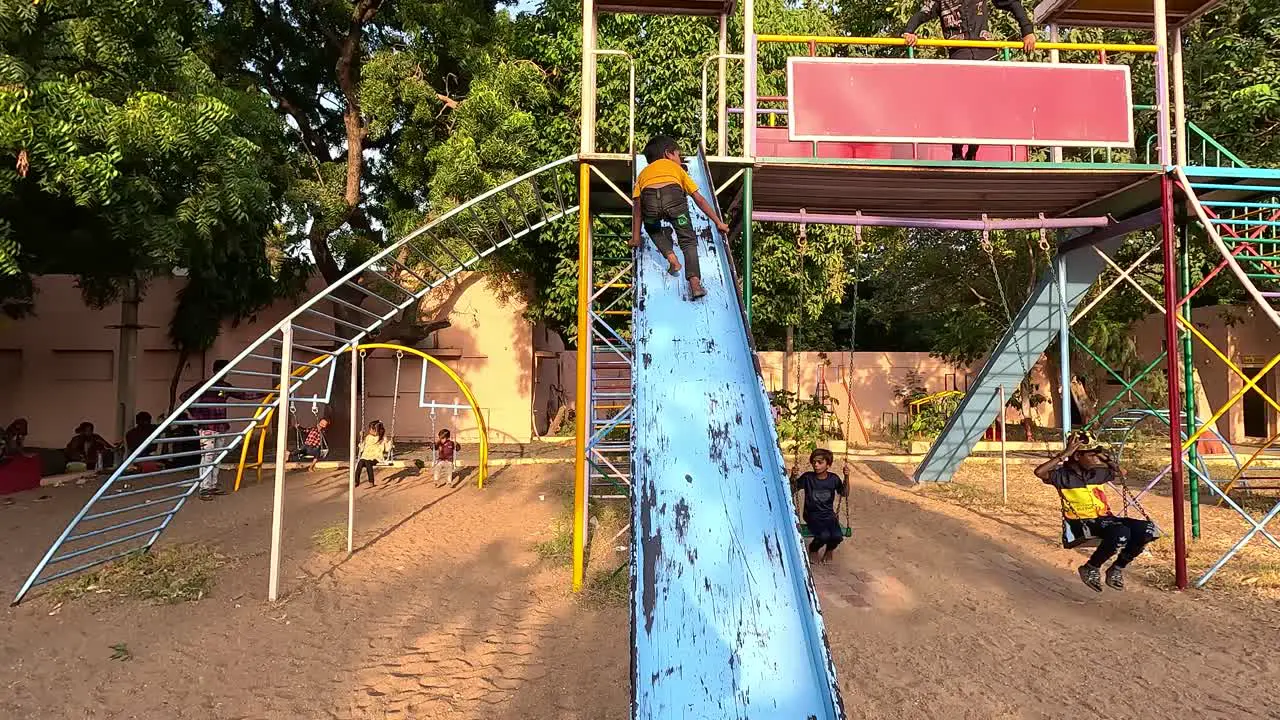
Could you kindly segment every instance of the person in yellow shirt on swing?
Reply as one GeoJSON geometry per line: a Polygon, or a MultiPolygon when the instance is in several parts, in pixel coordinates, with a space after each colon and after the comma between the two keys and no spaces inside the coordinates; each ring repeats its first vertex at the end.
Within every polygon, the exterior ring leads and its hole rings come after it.
{"type": "Polygon", "coordinates": [[[674,252],[672,229],[678,239],[685,262],[685,274],[690,286],[690,296],[693,301],[704,296],[706,291],[702,284],[697,249],[697,238],[692,227],[688,211],[688,197],[692,199],[723,234],[729,229],[710,204],[700,193],[698,187],[683,167],[679,146],[673,138],[660,135],[651,139],[643,150],[648,164],[635,181],[633,196],[633,220],[631,246],[637,248],[642,244],[640,229],[642,225],[669,264],[667,273],[677,277],[682,267],[674,252]]]}

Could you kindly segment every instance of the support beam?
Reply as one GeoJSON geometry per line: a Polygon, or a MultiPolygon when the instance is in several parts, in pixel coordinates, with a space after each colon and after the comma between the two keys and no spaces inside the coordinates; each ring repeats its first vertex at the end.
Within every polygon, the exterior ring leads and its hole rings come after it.
{"type": "Polygon", "coordinates": [[[360,428],[358,387],[359,381],[359,347],[354,341],[351,346],[350,360],[349,423],[349,437],[348,503],[347,551],[349,555],[353,553],[354,519],[355,507],[355,484],[358,462],[357,441],[364,428],[360,428]]]}
{"type": "Polygon", "coordinates": [[[752,298],[753,276],[753,237],[752,233],[753,213],[753,169],[749,167],[745,169],[743,181],[743,225],[742,232],[744,257],[743,262],[743,286],[744,306],[748,330],[751,328],[753,302],[752,298]]]}
{"type": "Polygon", "coordinates": [[[754,0],[743,0],[744,22],[744,53],[745,57],[744,80],[744,128],[743,132],[744,144],[744,157],[749,158],[755,157],[755,130],[757,103],[757,89],[756,84],[758,55],[757,38],[754,28],[754,0]]]}
{"type": "Polygon", "coordinates": [[[759,222],[792,223],[804,223],[816,225],[876,226],[952,230],[1027,230],[1048,229],[1103,228],[1111,224],[1110,217],[1100,217],[964,220],[864,215],[826,214],[761,211],[752,213],[750,217],[759,222]]]}
{"type": "Polygon", "coordinates": [[[589,204],[591,179],[591,166],[584,162],[579,169],[579,276],[578,280],[576,393],[575,398],[575,426],[576,442],[572,589],[576,592],[582,589],[585,572],[585,552],[588,528],[587,506],[590,489],[590,465],[587,458],[588,442],[592,429],[593,412],[589,384],[592,356],[592,335],[590,309],[592,290],[592,223],[589,204]]]}
{"type": "Polygon", "coordinates": [[[1187,144],[1187,128],[1185,108],[1185,84],[1184,79],[1182,30],[1180,26],[1174,29],[1171,48],[1172,66],[1174,132],[1176,137],[1175,149],[1176,153],[1176,161],[1179,166],[1184,166],[1188,163],[1187,144]]]}
{"type": "Polygon", "coordinates": [[[727,93],[726,62],[728,33],[727,28],[727,15],[722,14],[719,19],[718,68],[717,118],[717,156],[725,158],[727,151],[727,93]]]}
{"type": "Polygon", "coordinates": [[[137,404],[139,340],[139,329],[140,282],[135,278],[131,278],[126,282],[121,304],[121,319],[118,331],[119,335],[116,384],[117,398],[116,437],[123,439],[125,434],[132,426],[137,404]]]}
{"type": "Polygon", "coordinates": [[[598,18],[594,0],[583,0],[582,30],[582,63],[580,108],[581,106],[581,129],[580,151],[584,154],[591,154],[595,152],[596,107],[597,25],[598,18]]]}
{"type": "Polygon", "coordinates": [[[1175,560],[1175,585],[1180,590],[1187,588],[1187,554],[1185,530],[1185,478],[1182,447],[1182,426],[1176,419],[1178,413],[1182,410],[1178,374],[1178,354],[1175,348],[1179,340],[1177,279],[1175,270],[1177,261],[1175,236],[1176,228],[1173,194],[1173,177],[1166,173],[1161,180],[1163,220],[1162,228],[1165,298],[1165,337],[1168,398],[1171,421],[1169,425],[1171,460],[1170,473],[1172,490],[1175,560]]]}
{"type": "MultiPolygon", "coordinates": [[[[287,454],[289,406],[291,393],[293,345],[293,326],[286,322],[282,328],[280,372],[276,416],[276,451],[275,460],[268,599],[274,603],[278,598],[281,557],[283,498],[287,454]]],[[[210,469],[215,475],[214,481],[219,468],[215,465],[210,469]]]]}
{"type": "Polygon", "coordinates": [[[1129,218],[1092,232],[1063,242],[1059,247],[1058,252],[1062,254],[1068,253],[1083,247],[1100,244],[1117,237],[1151,228],[1160,224],[1162,213],[1160,207],[1129,218]]]}
{"type": "Polygon", "coordinates": [[[1157,50],[1155,61],[1155,86],[1158,114],[1157,130],[1159,157],[1159,163],[1166,168],[1173,163],[1171,131],[1171,112],[1169,70],[1169,32],[1166,8],[1167,0],[1154,0],[1154,25],[1157,50]]]}

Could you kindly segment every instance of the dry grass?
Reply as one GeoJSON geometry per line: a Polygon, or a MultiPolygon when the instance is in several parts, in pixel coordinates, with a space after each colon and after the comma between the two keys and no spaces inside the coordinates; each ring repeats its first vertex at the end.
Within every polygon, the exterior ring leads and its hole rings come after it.
{"type": "Polygon", "coordinates": [[[589,576],[584,585],[581,600],[584,604],[593,607],[621,607],[626,605],[630,596],[630,582],[629,563],[625,562],[613,569],[605,569],[589,576]]]}
{"type": "Polygon", "coordinates": [[[320,552],[329,553],[345,552],[347,545],[347,527],[343,524],[337,524],[324,528],[312,535],[313,546],[320,552]]]}
{"type": "Polygon", "coordinates": [[[122,559],[105,565],[97,570],[57,584],[51,590],[51,597],[56,603],[74,600],[90,594],[107,594],[151,601],[164,604],[197,601],[205,597],[214,583],[218,569],[227,564],[229,559],[200,544],[170,546],[149,552],[140,551],[122,559]]]}

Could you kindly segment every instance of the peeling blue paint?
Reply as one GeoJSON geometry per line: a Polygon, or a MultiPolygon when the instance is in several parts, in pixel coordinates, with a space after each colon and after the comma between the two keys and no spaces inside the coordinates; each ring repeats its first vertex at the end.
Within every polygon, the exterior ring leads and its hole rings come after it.
{"type": "MultiPolygon", "coordinates": [[[[726,245],[706,217],[690,203],[707,297],[690,303],[686,280],[666,275],[666,264],[649,241],[637,255],[635,345],[642,362],[636,369],[633,436],[639,461],[634,468],[633,543],[633,682],[633,716],[637,720],[777,720],[841,720],[845,718],[813,586],[800,540],[771,415],[748,338],[726,245]]],[[[712,187],[703,162],[695,161],[689,171],[701,188],[712,187]]]]}

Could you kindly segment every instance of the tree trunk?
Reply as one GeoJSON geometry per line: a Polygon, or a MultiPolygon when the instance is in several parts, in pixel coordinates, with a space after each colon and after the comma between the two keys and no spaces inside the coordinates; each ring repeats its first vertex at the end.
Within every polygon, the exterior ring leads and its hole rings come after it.
{"type": "Polygon", "coordinates": [[[167,413],[171,413],[176,406],[177,402],[178,388],[181,382],[181,378],[186,365],[190,358],[190,351],[184,348],[180,348],[177,362],[170,382],[167,413]]]}
{"type": "Polygon", "coordinates": [[[1081,419],[1082,423],[1087,424],[1091,422],[1097,414],[1097,407],[1093,398],[1089,395],[1088,390],[1082,382],[1077,378],[1073,377],[1071,383],[1071,395],[1081,415],[1081,419]]]}

